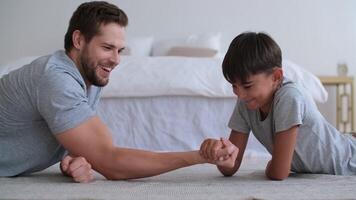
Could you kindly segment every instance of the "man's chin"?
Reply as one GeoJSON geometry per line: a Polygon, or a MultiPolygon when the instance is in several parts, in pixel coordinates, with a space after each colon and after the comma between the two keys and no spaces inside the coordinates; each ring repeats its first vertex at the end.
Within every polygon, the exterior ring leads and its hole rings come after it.
{"type": "Polygon", "coordinates": [[[105,79],[105,80],[96,81],[91,84],[96,86],[100,87],[104,87],[105,86],[109,83],[109,79],[105,79]]]}

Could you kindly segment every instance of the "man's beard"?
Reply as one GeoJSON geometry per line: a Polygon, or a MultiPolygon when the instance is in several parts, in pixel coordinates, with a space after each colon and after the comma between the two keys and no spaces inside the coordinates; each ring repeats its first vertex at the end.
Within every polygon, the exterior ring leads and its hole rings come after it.
{"type": "Polygon", "coordinates": [[[91,65],[89,59],[84,55],[82,55],[81,58],[81,62],[82,68],[84,72],[84,75],[87,81],[92,84],[96,86],[102,87],[108,84],[109,79],[101,78],[100,78],[96,72],[96,70],[98,66],[94,65],[91,65]]]}

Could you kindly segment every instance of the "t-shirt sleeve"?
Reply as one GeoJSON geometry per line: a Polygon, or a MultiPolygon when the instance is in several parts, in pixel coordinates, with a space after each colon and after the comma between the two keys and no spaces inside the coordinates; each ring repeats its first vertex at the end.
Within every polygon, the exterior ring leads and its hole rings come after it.
{"type": "Polygon", "coordinates": [[[40,113],[48,125],[53,134],[57,134],[78,126],[92,116],[95,115],[95,111],[90,107],[88,98],[83,85],[68,73],[54,72],[43,75],[40,81],[37,90],[37,100],[36,105],[40,113]]]}
{"type": "Polygon", "coordinates": [[[276,100],[273,111],[274,113],[275,133],[281,132],[287,130],[294,126],[302,124],[305,113],[305,103],[303,95],[297,90],[293,88],[288,88],[290,89],[286,90],[279,95],[276,100]]]}
{"type": "Polygon", "coordinates": [[[243,110],[244,106],[240,100],[238,100],[235,106],[234,110],[232,114],[229,122],[228,125],[231,129],[239,132],[248,134],[249,133],[251,129],[248,123],[247,118],[248,116],[246,111],[244,108],[243,110]]]}

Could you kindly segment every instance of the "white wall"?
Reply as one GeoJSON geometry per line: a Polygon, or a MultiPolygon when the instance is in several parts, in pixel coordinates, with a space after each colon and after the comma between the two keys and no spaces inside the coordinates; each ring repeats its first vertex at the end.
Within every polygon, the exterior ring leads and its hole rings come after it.
{"type": "MultiPolygon", "coordinates": [[[[248,0],[163,0],[110,0],[125,10],[129,17],[128,37],[150,35],[156,38],[180,36],[185,36],[193,33],[222,32],[222,48],[225,50],[232,39],[238,34],[244,31],[264,31],[270,34],[281,46],[284,56],[318,75],[335,75],[338,61],[348,63],[350,75],[356,75],[356,0],[248,0]]],[[[84,1],[62,0],[0,0],[0,64],[25,56],[48,54],[63,47],[63,40],[70,16],[77,6],[84,1]]]]}
{"type": "MultiPolygon", "coordinates": [[[[129,16],[130,22],[128,29],[128,36],[143,36],[150,35],[157,38],[186,35],[193,33],[215,32],[220,31],[223,37],[223,49],[226,49],[230,41],[238,34],[247,30],[268,32],[280,45],[285,57],[307,68],[316,74],[332,75],[336,73],[336,66],[338,62],[346,62],[349,66],[351,73],[356,75],[356,1],[352,0],[269,0],[183,0],[111,0],[125,10],[129,16]]],[[[48,54],[63,46],[63,40],[70,16],[77,6],[84,1],[62,0],[0,0],[0,65],[22,56],[48,54]]]]}

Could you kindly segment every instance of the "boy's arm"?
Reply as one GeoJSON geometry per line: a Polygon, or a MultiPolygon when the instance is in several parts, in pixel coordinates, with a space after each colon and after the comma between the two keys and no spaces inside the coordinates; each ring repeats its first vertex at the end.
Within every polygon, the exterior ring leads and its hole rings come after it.
{"type": "Polygon", "coordinates": [[[81,124],[77,127],[56,135],[57,140],[70,152],[75,155],[84,157],[91,164],[93,169],[104,175],[108,179],[124,179],[139,178],[157,175],[166,172],[183,167],[206,162],[206,160],[201,157],[198,151],[182,152],[159,153],[147,151],[116,147],[114,145],[109,131],[102,121],[98,117],[94,116],[81,124]]]}
{"type": "Polygon", "coordinates": [[[275,138],[273,147],[272,158],[269,162],[266,168],[266,176],[271,179],[274,180],[283,180],[289,176],[290,170],[295,146],[297,138],[298,126],[294,126],[288,130],[278,133],[275,138]]]}
{"type": "Polygon", "coordinates": [[[225,176],[231,176],[236,173],[240,166],[244,153],[247,143],[249,135],[244,133],[239,132],[232,130],[229,139],[233,145],[234,144],[239,150],[235,163],[234,167],[232,168],[217,166],[220,172],[225,176]]]}

